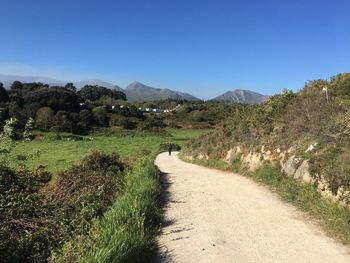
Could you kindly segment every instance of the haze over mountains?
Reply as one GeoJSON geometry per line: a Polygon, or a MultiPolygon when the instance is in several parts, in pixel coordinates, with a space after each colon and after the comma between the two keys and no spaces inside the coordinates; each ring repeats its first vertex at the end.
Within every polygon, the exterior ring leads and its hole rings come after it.
{"type": "MultiPolygon", "coordinates": [[[[152,101],[169,99],[180,100],[198,101],[200,99],[190,94],[172,90],[155,88],[145,85],[139,82],[133,82],[124,89],[114,84],[105,81],[92,79],[93,80],[73,81],[73,84],[79,89],[87,85],[97,85],[124,92],[126,94],[128,101],[133,102],[152,101]]],[[[236,103],[242,103],[253,104],[260,103],[268,99],[269,96],[263,95],[259,93],[247,90],[238,90],[229,91],[211,100],[224,101],[236,103]]],[[[0,73],[0,80],[4,85],[7,88],[16,80],[20,81],[24,83],[29,82],[41,82],[52,86],[57,85],[62,86],[71,81],[58,80],[53,78],[37,76],[26,76],[6,75],[0,73]]]]}

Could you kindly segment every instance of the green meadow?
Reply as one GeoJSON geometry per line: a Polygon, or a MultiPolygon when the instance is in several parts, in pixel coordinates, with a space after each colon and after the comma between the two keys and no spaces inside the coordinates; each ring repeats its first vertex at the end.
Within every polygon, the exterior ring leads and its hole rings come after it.
{"type": "MultiPolygon", "coordinates": [[[[82,140],[54,139],[35,140],[27,142],[17,142],[14,151],[14,155],[25,155],[29,156],[25,163],[30,168],[40,165],[45,165],[48,171],[54,174],[64,170],[80,161],[84,156],[93,151],[102,151],[107,153],[116,152],[123,158],[132,157],[132,156],[139,157],[145,153],[158,151],[160,143],[166,143],[170,142],[181,145],[188,140],[199,136],[209,131],[204,129],[198,130],[176,129],[169,129],[163,134],[136,134],[132,132],[129,133],[105,135],[96,135],[82,136],[82,140]]],[[[44,137],[49,138],[53,138],[55,133],[43,133],[44,137]]]]}

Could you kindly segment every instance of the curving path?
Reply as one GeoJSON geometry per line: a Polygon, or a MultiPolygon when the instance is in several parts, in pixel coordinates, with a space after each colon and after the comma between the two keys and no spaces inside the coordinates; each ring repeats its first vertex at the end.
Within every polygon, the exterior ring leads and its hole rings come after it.
{"type": "Polygon", "coordinates": [[[348,250],[325,235],[315,223],[310,222],[306,216],[291,205],[283,202],[274,194],[267,189],[244,177],[183,162],[177,157],[177,153],[170,156],[163,152],[156,158],[156,164],[163,173],[162,178],[165,215],[162,232],[159,238],[159,262],[217,262],[221,263],[228,262],[246,263],[255,262],[290,262],[297,263],[308,262],[323,263],[350,262],[350,255],[348,250]]]}

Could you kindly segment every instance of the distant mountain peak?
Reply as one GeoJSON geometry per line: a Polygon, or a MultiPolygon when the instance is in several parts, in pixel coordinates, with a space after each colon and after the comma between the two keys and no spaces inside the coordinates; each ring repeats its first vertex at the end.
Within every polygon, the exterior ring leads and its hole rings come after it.
{"type": "Polygon", "coordinates": [[[236,89],[232,91],[228,91],[221,95],[214,98],[213,100],[220,101],[224,101],[237,103],[250,104],[256,104],[261,103],[265,101],[270,97],[253,91],[241,89],[236,89]]]}
{"type": "Polygon", "coordinates": [[[134,102],[163,100],[169,99],[182,100],[199,100],[199,99],[189,94],[171,90],[166,88],[164,89],[154,88],[137,81],[134,81],[125,88],[125,92],[129,101],[134,102]]]}

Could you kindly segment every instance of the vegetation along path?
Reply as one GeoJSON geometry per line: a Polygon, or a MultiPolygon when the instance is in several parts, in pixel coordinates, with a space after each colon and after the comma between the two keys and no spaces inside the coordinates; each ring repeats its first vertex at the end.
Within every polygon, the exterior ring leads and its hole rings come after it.
{"type": "Polygon", "coordinates": [[[176,153],[169,157],[166,153],[161,153],[156,160],[156,164],[163,173],[162,178],[165,212],[162,233],[159,239],[159,254],[160,262],[288,262],[328,262],[350,262],[349,250],[325,235],[315,223],[311,223],[307,217],[292,206],[283,202],[275,195],[266,188],[255,183],[247,178],[229,173],[201,167],[196,165],[183,162],[179,159],[176,153]]]}

